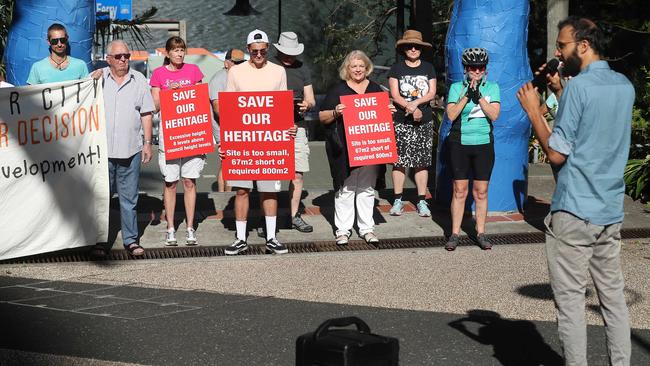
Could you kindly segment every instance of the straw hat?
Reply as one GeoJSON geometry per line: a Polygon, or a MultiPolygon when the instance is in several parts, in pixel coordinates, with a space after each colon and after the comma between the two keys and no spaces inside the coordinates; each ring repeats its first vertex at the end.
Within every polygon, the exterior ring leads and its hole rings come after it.
{"type": "Polygon", "coordinates": [[[395,49],[402,45],[410,44],[414,44],[419,45],[426,47],[432,47],[431,44],[423,41],[421,32],[414,30],[406,30],[403,35],[401,39],[396,42],[395,49]]]}
{"type": "Polygon", "coordinates": [[[304,45],[301,43],[299,43],[297,34],[293,32],[281,32],[278,43],[273,44],[276,49],[282,53],[286,55],[293,56],[297,56],[303,53],[304,49],[304,45]]]}

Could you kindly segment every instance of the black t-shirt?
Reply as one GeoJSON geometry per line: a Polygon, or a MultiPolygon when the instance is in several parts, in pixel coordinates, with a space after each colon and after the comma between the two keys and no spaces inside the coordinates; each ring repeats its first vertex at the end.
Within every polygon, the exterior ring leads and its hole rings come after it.
{"type": "MultiPolygon", "coordinates": [[[[429,92],[429,81],[436,78],[436,73],[432,64],[422,60],[417,67],[409,67],[404,60],[400,60],[392,66],[387,77],[397,79],[400,95],[408,102],[421,98],[429,92]]],[[[396,105],[397,111],[393,116],[395,122],[408,122],[413,123],[413,119],[412,114],[405,118],[405,110],[396,105]]],[[[432,110],[429,103],[419,105],[419,108],[423,114],[423,122],[432,120],[432,110]]]]}
{"type": "MultiPolygon", "coordinates": [[[[313,85],[309,68],[301,60],[296,60],[292,65],[288,66],[282,63],[279,59],[275,58],[272,62],[285,68],[287,79],[287,89],[293,91],[294,102],[302,101],[304,98],[304,86],[313,85]]],[[[298,114],[298,110],[294,103],[295,110],[294,111],[296,121],[304,119],[298,114]]]]}

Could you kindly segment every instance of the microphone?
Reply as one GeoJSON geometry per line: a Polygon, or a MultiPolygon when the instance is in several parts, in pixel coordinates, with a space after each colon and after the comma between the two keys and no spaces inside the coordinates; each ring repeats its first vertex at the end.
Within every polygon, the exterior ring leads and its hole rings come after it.
{"type": "Polygon", "coordinates": [[[539,91],[545,88],[547,83],[546,79],[546,75],[548,74],[552,75],[558,72],[559,65],[560,63],[558,59],[554,58],[547,62],[545,67],[541,70],[538,71],[538,75],[535,76],[533,80],[533,84],[538,87],[539,91]]]}

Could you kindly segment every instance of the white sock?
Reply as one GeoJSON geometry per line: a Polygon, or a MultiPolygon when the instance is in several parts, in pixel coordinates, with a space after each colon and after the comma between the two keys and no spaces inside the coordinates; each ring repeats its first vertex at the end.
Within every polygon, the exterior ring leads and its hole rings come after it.
{"type": "Polygon", "coordinates": [[[266,237],[267,241],[273,238],[275,238],[276,224],[276,216],[265,216],[266,228],[266,237]]]}
{"type": "Polygon", "coordinates": [[[245,241],[246,239],[246,233],[247,221],[236,221],[236,236],[238,240],[242,240],[245,241]]]}

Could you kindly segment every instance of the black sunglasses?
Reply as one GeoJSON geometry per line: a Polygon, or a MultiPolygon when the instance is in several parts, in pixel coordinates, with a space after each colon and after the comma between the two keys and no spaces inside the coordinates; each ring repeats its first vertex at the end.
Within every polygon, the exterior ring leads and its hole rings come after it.
{"type": "Polygon", "coordinates": [[[422,46],[421,45],[413,44],[406,44],[404,47],[405,50],[409,50],[414,49],[420,51],[422,50],[422,46]]]}
{"type": "Polygon", "coordinates": [[[252,50],[250,50],[250,54],[255,56],[255,55],[259,54],[263,56],[267,55],[268,49],[264,48],[266,49],[252,50]]]}
{"type": "Polygon", "coordinates": [[[129,60],[131,56],[131,54],[129,53],[118,53],[120,54],[108,55],[117,60],[122,60],[123,58],[127,60],[129,60]]]}
{"type": "Polygon", "coordinates": [[[53,38],[49,40],[50,45],[52,45],[53,46],[58,44],[59,42],[63,44],[67,44],[68,42],[68,41],[67,37],[62,37],[60,38],[53,38]]]}

